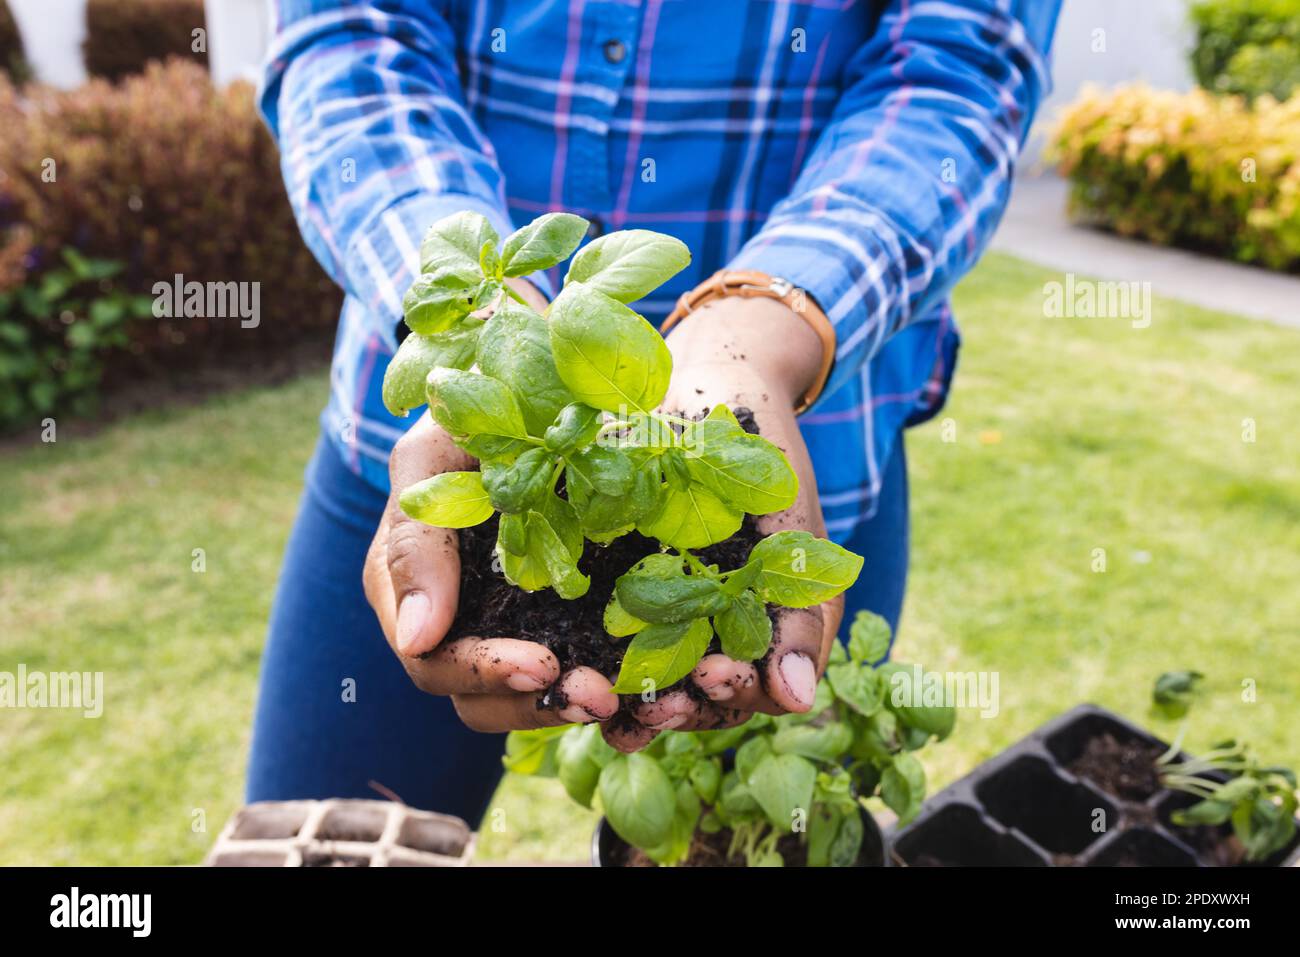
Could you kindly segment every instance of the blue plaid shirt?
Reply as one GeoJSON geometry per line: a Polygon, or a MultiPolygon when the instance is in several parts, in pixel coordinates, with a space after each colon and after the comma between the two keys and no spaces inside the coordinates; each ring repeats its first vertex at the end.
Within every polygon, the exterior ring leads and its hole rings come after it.
{"type": "Polygon", "coordinates": [[[811,292],[838,330],[835,369],[822,398],[799,420],[815,466],[829,533],[842,542],[873,512],[884,465],[903,427],[930,418],[944,403],[959,344],[946,295],[979,255],[1005,208],[1014,161],[1049,82],[1047,54],[1060,0],[881,0],[764,0],[749,3],[693,0],[368,0],[278,0],[276,37],[261,91],[261,108],[280,145],[288,192],[307,244],[346,292],[323,425],[342,455],[368,480],[385,489],[390,448],[411,421],[392,418],[381,404],[380,387],[424,230],[444,215],[467,208],[485,214],[502,235],[544,211],[576,211],[603,229],[644,227],[674,234],[694,253],[693,265],[636,308],[657,323],[678,296],[723,265],[778,275],[811,292]]]}

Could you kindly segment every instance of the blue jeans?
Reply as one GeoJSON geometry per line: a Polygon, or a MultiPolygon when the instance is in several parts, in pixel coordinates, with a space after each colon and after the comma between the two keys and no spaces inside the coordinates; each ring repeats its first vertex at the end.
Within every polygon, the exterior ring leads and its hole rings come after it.
{"type": "MultiPolygon", "coordinates": [[[[383,797],[391,792],[411,806],[454,814],[477,826],[500,779],[504,735],[471,732],[458,720],[449,698],[429,696],[417,690],[393,655],[364,596],[361,581],[364,558],[386,502],[383,494],[347,469],[335,450],[322,440],[306,472],[306,487],[281,571],[263,661],[247,781],[247,801],[337,797],[383,797]]],[[[887,467],[878,512],[846,545],[866,558],[864,572],[847,597],[848,617],[863,607],[884,615],[896,629],[904,589],[909,549],[908,496],[906,468],[901,440],[887,467]]]]}

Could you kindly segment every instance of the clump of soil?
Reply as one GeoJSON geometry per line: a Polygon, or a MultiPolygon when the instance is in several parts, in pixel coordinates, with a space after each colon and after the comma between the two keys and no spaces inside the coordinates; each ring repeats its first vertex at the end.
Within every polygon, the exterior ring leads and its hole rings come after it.
{"type": "Polygon", "coordinates": [[[1159,747],[1139,741],[1121,741],[1107,732],[1089,740],[1082,754],[1068,765],[1068,770],[1079,777],[1088,779],[1109,793],[1127,801],[1142,801],[1154,795],[1161,787],[1155,762],[1162,752],[1159,747]]]}
{"type": "MultiPolygon", "coordinates": [[[[592,578],[587,594],[576,600],[561,599],[551,588],[529,593],[507,582],[497,565],[495,551],[499,518],[496,514],[485,523],[459,531],[461,574],[458,614],[448,635],[448,641],[467,636],[520,638],[544,645],[555,655],[563,672],[579,666],[591,667],[614,680],[630,638],[616,639],[604,632],[603,614],[617,579],[641,559],[660,550],[659,543],[632,531],[604,546],[587,541],[578,569],[592,578]]],[[[762,537],[752,516],[747,515],[741,528],[733,537],[697,553],[703,562],[728,570],[743,566],[752,548],[762,537]]],[[[750,433],[758,432],[751,410],[741,407],[734,411],[743,428],[750,433]]],[[[541,704],[562,707],[554,691],[541,704]]]]}

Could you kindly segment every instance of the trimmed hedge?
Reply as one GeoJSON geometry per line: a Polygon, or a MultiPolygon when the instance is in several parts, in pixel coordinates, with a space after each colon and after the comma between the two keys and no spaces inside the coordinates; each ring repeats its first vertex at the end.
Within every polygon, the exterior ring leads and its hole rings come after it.
{"type": "Polygon", "coordinates": [[[204,0],[88,0],[86,11],[87,32],[83,47],[85,65],[89,74],[115,81],[142,72],[149,63],[173,57],[185,58],[207,65],[206,35],[200,52],[194,50],[194,30],[205,28],[204,0]]]}
{"type": "Polygon", "coordinates": [[[187,282],[260,282],[260,326],[242,329],[238,319],[166,318],[132,323],[129,350],[138,356],[166,354],[170,365],[207,362],[223,351],[246,352],[301,338],[305,330],[329,330],[335,323],[342,296],[303,244],[282,184],[277,149],[255,110],[252,88],[242,83],[217,91],[202,66],[175,59],[115,85],[101,79],[69,92],[29,86],[19,95],[8,83],[0,86],[0,247],[0,292],[39,279],[42,270],[59,266],[64,248],[123,264],[117,282],[126,292],[151,295],[154,285],[182,274],[187,282]]]}
{"type": "Polygon", "coordinates": [[[1265,94],[1284,100],[1300,85],[1300,0],[1199,0],[1190,7],[1191,20],[1197,34],[1192,55],[1192,66],[1199,86],[1216,93],[1241,95],[1250,100],[1265,94]]]}
{"type": "Polygon", "coordinates": [[[1300,269],[1300,94],[1282,103],[1263,97],[1251,108],[1238,97],[1217,97],[1200,89],[1187,93],[1155,91],[1139,84],[1104,92],[1091,87],[1063,112],[1052,134],[1048,154],[1071,183],[1070,211],[1079,218],[1129,236],[1211,252],[1280,270],[1300,269]]]}
{"type": "Polygon", "coordinates": [[[25,82],[30,72],[26,59],[20,31],[6,0],[0,0],[0,74],[7,74],[15,82],[25,82]]]}

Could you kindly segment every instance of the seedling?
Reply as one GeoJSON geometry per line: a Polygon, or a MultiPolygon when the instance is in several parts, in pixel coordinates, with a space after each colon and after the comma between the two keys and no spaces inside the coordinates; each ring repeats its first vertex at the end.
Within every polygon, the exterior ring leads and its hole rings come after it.
{"type": "Polygon", "coordinates": [[[1197,685],[1205,677],[1201,672],[1189,670],[1162,673],[1157,679],[1153,691],[1153,706],[1160,715],[1171,720],[1185,717],[1197,691],[1197,685]]]}
{"type": "MultiPolygon", "coordinates": [[[[1262,765],[1245,744],[1231,740],[1219,743],[1204,755],[1180,758],[1181,745],[1188,725],[1184,722],[1172,746],[1156,761],[1161,783],[1167,788],[1197,797],[1197,803],[1171,813],[1172,823],[1186,827],[1205,825],[1217,827],[1229,822],[1249,861],[1262,861],[1289,844],[1296,832],[1297,776],[1290,768],[1262,765]]],[[[1162,674],[1157,680],[1152,696],[1157,708],[1170,717],[1185,718],[1196,684],[1203,676],[1192,670],[1162,674]]]]}
{"type": "Polygon", "coordinates": [[[810,712],[774,717],[758,713],[738,728],[705,732],[664,732],[643,752],[624,756],[606,744],[596,726],[574,726],[510,734],[505,766],[516,773],[558,777],[571,799],[588,808],[597,794],[607,820],[619,836],[661,864],[679,863],[688,857],[696,834],[728,833],[728,856],[742,858],[749,866],[782,866],[781,839],[793,834],[804,846],[809,866],[850,866],[856,862],[865,832],[860,810],[867,799],[876,795],[906,823],[918,814],[925,791],[925,773],[914,753],[932,739],[943,740],[954,728],[955,709],[904,705],[914,699],[903,686],[914,674],[906,665],[870,667],[888,653],[890,631],[880,617],[860,611],[853,624],[847,650],[837,642],[810,712]]]}
{"type": "Polygon", "coordinates": [[[658,410],[672,377],[672,356],[657,330],[625,304],[640,299],[690,263],[689,251],[675,238],[644,230],[617,231],[592,241],[573,257],[560,294],[541,315],[524,304],[505,282],[557,265],[571,256],[588,229],[584,218],[564,213],[546,214],[509,236],[503,244],[486,218],[466,211],[434,224],[421,246],[421,272],[403,301],[410,332],[388,368],[382,393],[389,410],[402,416],[427,400],[433,418],[457,445],[479,461],[479,470],[438,474],[404,489],[399,504],[412,518],[443,528],[467,528],[499,514],[496,553],[506,580],[527,592],[550,588],[565,600],[584,597],[592,582],[579,566],[590,542],[603,546],[634,529],[662,546],[621,577],[604,613],[610,640],[630,638],[614,689],[621,693],[660,691],[688,674],[717,636],[723,651],[740,661],[765,655],[773,636],[767,605],[804,608],[835,597],[856,581],[863,559],[807,532],[783,531],[757,542],[741,567],[725,569],[704,563],[694,552],[735,536],[746,516],[780,512],[795,503],[799,481],[782,452],[763,437],[748,433],[724,404],[697,420],[658,410]]]}

